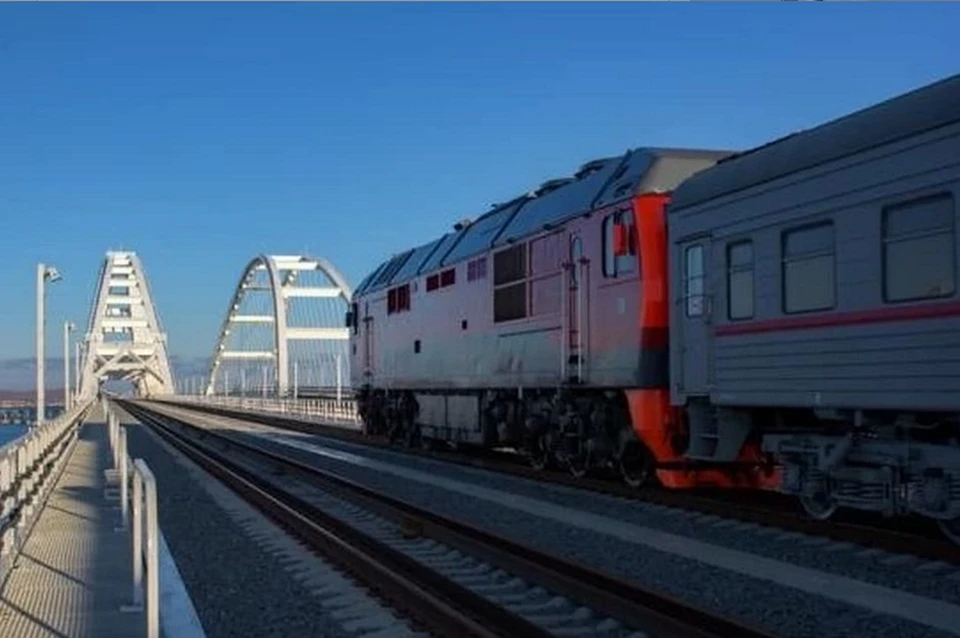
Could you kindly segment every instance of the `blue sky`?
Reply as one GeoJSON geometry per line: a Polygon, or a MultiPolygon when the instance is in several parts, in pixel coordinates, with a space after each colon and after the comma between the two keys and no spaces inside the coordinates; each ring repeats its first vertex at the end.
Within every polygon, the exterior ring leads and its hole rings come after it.
{"type": "Polygon", "coordinates": [[[331,259],[354,285],[385,255],[435,237],[454,222],[595,158],[645,144],[745,149],[960,71],[956,32],[960,9],[955,3],[522,4],[96,4],[0,3],[0,241],[7,259],[0,281],[6,294],[0,309],[0,359],[32,356],[33,278],[36,261],[48,260],[65,274],[49,295],[51,340],[65,317],[85,323],[99,263],[108,248],[134,249],[144,261],[174,355],[207,356],[241,267],[255,254],[311,252],[331,259]]]}

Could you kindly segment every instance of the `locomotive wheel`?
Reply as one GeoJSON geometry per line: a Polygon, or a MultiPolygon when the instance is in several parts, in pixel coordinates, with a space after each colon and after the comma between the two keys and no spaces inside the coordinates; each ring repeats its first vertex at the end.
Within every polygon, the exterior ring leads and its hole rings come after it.
{"type": "Polygon", "coordinates": [[[543,436],[537,436],[531,443],[529,451],[529,461],[532,468],[538,471],[542,471],[549,468],[551,460],[550,452],[547,448],[545,440],[543,436]]]}
{"type": "Polygon", "coordinates": [[[651,452],[643,445],[638,443],[628,446],[620,460],[619,467],[622,478],[629,487],[636,489],[650,482],[654,470],[655,462],[651,452]]]}
{"type": "Polygon", "coordinates": [[[567,461],[568,469],[575,478],[580,479],[586,475],[589,469],[589,455],[584,451],[568,456],[567,461]]]}
{"type": "Polygon", "coordinates": [[[404,428],[403,442],[405,447],[410,448],[416,448],[421,446],[420,428],[416,425],[411,425],[408,427],[404,428]]]}
{"type": "Polygon", "coordinates": [[[819,520],[826,520],[837,510],[838,506],[836,502],[825,492],[818,492],[812,496],[801,496],[799,500],[806,513],[813,518],[819,520]]]}
{"type": "Polygon", "coordinates": [[[957,544],[960,545],[960,517],[948,520],[938,520],[938,524],[942,532],[948,539],[957,544]]]}

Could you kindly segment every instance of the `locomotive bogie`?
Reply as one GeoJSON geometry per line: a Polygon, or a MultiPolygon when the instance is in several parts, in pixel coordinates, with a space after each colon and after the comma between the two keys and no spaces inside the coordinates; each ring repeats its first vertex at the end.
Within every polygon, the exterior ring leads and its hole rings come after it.
{"type": "Polygon", "coordinates": [[[848,433],[844,435],[780,434],[764,437],[764,449],[778,456],[783,465],[783,491],[831,512],[839,506],[880,512],[887,516],[917,514],[937,520],[946,531],[960,522],[960,451],[954,426],[954,436],[951,443],[926,443],[880,435],[869,431],[848,433]]]}
{"type": "Polygon", "coordinates": [[[455,445],[473,445],[488,448],[511,448],[526,454],[537,468],[551,466],[567,468],[578,477],[590,470],[622,471],[629,483],[639,485],[654,478],[654,459],[635,433],[623,393],[618,390],[554,389],[523,391],[515,389],[483,390],[472,394],[430,393],[362,390],[357,397],[368,433],[385,434],[391,439],[411,445],[438,442],[455,445]]]}

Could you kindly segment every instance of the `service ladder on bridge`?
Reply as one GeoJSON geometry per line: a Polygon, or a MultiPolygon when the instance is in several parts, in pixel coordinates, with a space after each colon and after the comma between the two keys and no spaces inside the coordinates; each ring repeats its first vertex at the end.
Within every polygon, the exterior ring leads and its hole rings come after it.
{"type": "Polygon", "coordinates": [[[58,637],[135,638],[146,635],[145,612],[124,610],[132,601],[132,578],[131,525],[123,529],[119,500],[107,498],[106,472],[113,463],[107,428],[102,409],[98,406],[91,410],[79,430],[78,438],[48,499],[27,538],[3,587],[0,603],[0,636],[23,638],[58,637]]]}

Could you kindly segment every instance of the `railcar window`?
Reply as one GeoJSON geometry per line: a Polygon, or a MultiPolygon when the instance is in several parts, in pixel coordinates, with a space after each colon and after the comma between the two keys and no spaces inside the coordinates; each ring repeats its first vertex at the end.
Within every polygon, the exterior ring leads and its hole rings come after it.
{"type": "Polygon", "coordinates": [[[497,322],[509,321],[526,317],[526,308],[527,304],[526,293],[526,281],[516,284],[508,285],[494,290],[494,321],[497,322]]]}
{"type": "Polygon", "coordinates": [[[703,246],[695,245],[686,249],[685,254],[686,263],[685,270],[686,313],[689,318],[703,315],[704,273],[704,255],[703,246]]]}
{"type": "Polygon", "coordinates": [[[936,298],[952,295],[955,290],[955,258],[954,254],[955,238],[955,206],[952,194],[942,194],[888,207],[883,212],[883,243],[884,299],[889,302],[936,298]]]}
{"type": "Polygon", "coordinates": [[[493,272],[494,286],[494,322],[501,322],[523,318],[527,316],[527,249],[526,244],[520,244],[494,254],[493,272]]]}
{"type": "Polygon", "coordinates": [[[833,222],[826,223],[784,232],[782,236],[783,266],[783,308],[785,313],[806,312],[833,308],[835,304],[835,255],[833,222]]]}
{"type": "Polygon", "coordinates": [[[468,263],[468,269],[467,280],[468,282],[486,278],[486,257],[480,257],[480,258],[473,260],[468,263]]]}
{"type": "Polygon", "coordinates": [[[603,273],[605,277],[615,277],[633,273],[637,271],[637,242],[635,237],[636,229],[633,224],[633,215],[631,211],[626,210],[613,213],[604,218],[602,230],[603,244],[603,273]],[[616,234],[618,226],[623,228],[625,245],[618,251],[616,234]]]}
{"type": "Polygon", "coordinates": [[[455,269],[451,268],[440,273],[440,287],[448,287],[446,286],[454,285],[456,280],[455,269]]]}
{"type": "Polygon", "coordinates": [[[748,240],[729,244],[727,250],[728,271],[727,278],[728,304],[728,318],[733,319],[742,319],[754,317],[754,267],[753,242],[748,240]]]}
{"type": "Polygon", "coordinates": [[[494,285],[501,285],[525,278],[526,274],[526,244],[519,244],[508,249],[495,253],[494,258],[494,285]]]}
{"type": "Polygon", "coordinates": [[[388,292],[388,315],[404,311],[410,310],[410,287],[408,283],[403,285],[389,289],[388,292]]]}

